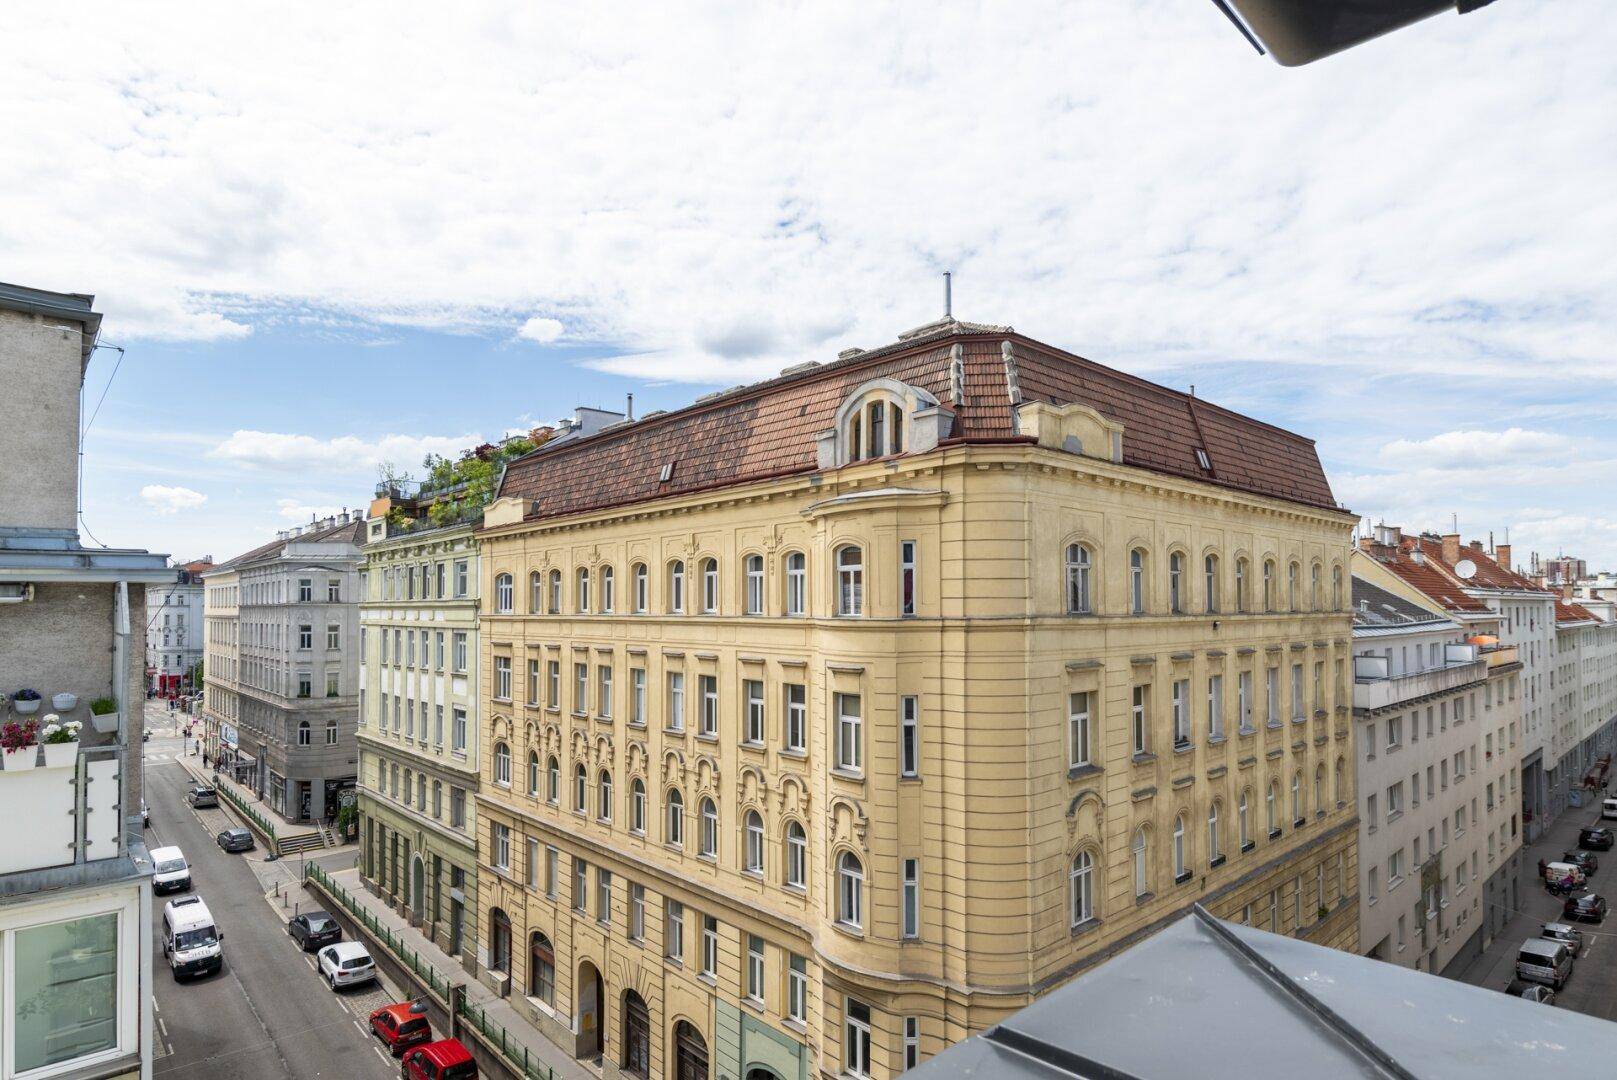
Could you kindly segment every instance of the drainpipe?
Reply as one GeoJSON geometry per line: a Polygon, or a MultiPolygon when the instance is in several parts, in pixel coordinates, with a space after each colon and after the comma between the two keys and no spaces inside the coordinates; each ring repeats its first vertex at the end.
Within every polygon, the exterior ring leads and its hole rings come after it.
{"type": "MultiPolygon", "coordinates": [[[[136,767],[129,754],[130,719],[126,711],[129,706],[125,699],[128,641],[131,631],[127,580],[118,580],[115,585],[112,693],[120,719],[118,738],[119,755],[125,770],[136,767]]],[[[124,841],[127,850],[140,839],[138,824],[132,827],[130,809],[124,799],[131,786],[127,782],[120,785],[120,802],[119,811],[122,816],[124,841]]]]}

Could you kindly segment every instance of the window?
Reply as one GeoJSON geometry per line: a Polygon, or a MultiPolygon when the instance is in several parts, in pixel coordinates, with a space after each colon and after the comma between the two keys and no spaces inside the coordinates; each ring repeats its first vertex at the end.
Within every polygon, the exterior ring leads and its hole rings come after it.
{"type": "Polygon", "coordinates": [[[1252,845],[1249,822],[1249,795],[1247,790],[1243,789],[1239,795],[1238,804],[1238,841],[1242,851],[1249,850],[1252,845]]]}
{"type": "Polygon", "coordinates": [[[511,848],[509,827],[496,821],[491,826],[493,858],[493,865],[498,869],[509,871],[511,848]]]}
{"type": "Polygon", "coordinates": [[[311,735],[311,728],[308,720],[299,721],[297,732],[297,744],[300,746],[310,746],[312,742],[311,735]]]}
{"type": "Polygon", "coordinates": [[[807,962],[805,958],[794,954],[790,958],[788,970],[787,1018],[800,1024],[806,1024],[808,987],[807,962]]]}
{"type": "Polygon", "coordinates": [[[1069,714],[1068,723],[1069,745],[1069,768],[1080,768],[1091,764],[1091,714],[1092,694],[1088,692],[1069,693],[1069,714]]]}
{"type": "Polygon", "coordinates": [[[711,916],[703,916],[702,923],[701,956],[700,968],[701,974],[711,979],[716,977],[719,940],[717,919],[711,916]]]}
{"type": "Polygon", "coordinates": [[[611,887],[612,879],[610,871],[603,868],[597,868],[596,877],[597,881],[596,914],[597,920],[603,924],[609,924],[611,920],[611,887]]]}
{"type": "Polygon", "coordinates": [[[684,675],[678,672],[669,672],[668,677],[668,707],[667,728],[674,732],[684,732],[684,675]]]}
{"type": "Polygon", "coordinates": [[[1174,551],[1169,557],[1169,609],[1172,614],[1183,614],[1184,563],[1183,554],[1174,551]]]}
{"type": "Polygon", "coordinates": [[[547,706],[553,710],[559,710],[561,706],[560,675],[560,661],[551,659],[547,664],[547,706]]]}
{"type": "Polygon", "coordinates": [[[1301,771],[1294,772],[1291,784],[1291,809],[1294,826],[1301,826],[1304,822],[1301,789],[1301,771]]]}
{"type": "Polygon", "coordinates": [[[744,680],[743,684],[746,710],[744,742],[759,745],[763,744],[765,729],[764,696],[764,683],[760,680],[744,680]]]}
{"type": "Polygon", "coordinates": [[[867,1080],[871,1063],[871,1031],[869,1006],[848,997],[845,1008],[844,1069],[850,1076],[867,1080]]]}
{"type": "Polygon", "coordinates": [[[1298,593],[1299,581],[1299,567],[1297,563],[1293,562],[1288,564],[1287,583],[1287,609],[1294,612],[1300,610],[1298,593]]]}
{"type": "Polygon", "coordinates": [[[786,556],[786,577],[785,612],[787,616],[803,616],[806,612],[806,556],[800,552],[793,552],[786,556]]]}
{"type": "Polygon", "coordinates": [[[631,940],[642,941],[645,936],[645,886],[632,882],[629,887],[629,909],[628,934],[631,940]]]}
{"type": "Polygon", "coordinates": [[[702,612],[712,614],[717,613],[719,609],[719,574],[717,560],[709,558],[702,561],[701,566],[702,596],[702,612]]]}
{"type": "Polygon", "coordinates": [[[1176,750],[1188,748],[1190,743],[1189,680],[1176,680],[1172,685],[1172,708],[1174,731],[1174,745],[1176,750]]]}
{"type": "Polygon", "coordinates": [[[900,775],[909,778],[918,776],[918,699],[913,696],[905,696],[900,699],[901,730],[900,753],[900,775]]]}
{"type": "Polygon", "coordinates": [[[597,665],[597,698],[596,707],[597,715],[603,719],[609,719],[612,714],[613,668],[609,664],[597,665]]]}
{"type": "Polygon", "coordinates": [[[1317,563],[1310,566],[1310,610],[1320,610],[1322,598],[1321,589],[1321,567],[1317,563]]]}
{"type": "MultiPolygon", "coordinates": [[[[340,696],[339,680],[339,672],[333,670],[326,673],[326,696],[329,698],[335,698],[340,696]]],[[[425,724],[423,721],[423,737],[425,734],[425,724]]]]}
{"type": "Polygon", "coordinates": [[[1088,851],[1079,851],[1073,860],[1069,872],[1070,900],[1070,924],[1074,927],[1093,919],[1093,859],[1088,851]]]}
{"type": "Polygon", "coordinates": [[[312,673],[306,672],[299,672],[297,676],[297,697],[302,698],[308,698],[312,696],[312,673]]]}
{"type": "Polygon", "coordinates": [[[511,685],[511,658],[507,656],[495,656],[493,661],[495,681],[493,697],[497,700],[510,700],[512,692],[511,685]]]}
{"type": "Polygon", "coordinates": [[[669,573],[668,612],[673,613],[684,613],[684,603],[685,567],[683,561],[677,560],[670,564],[669,573]]]}
{"type": "Polygon", "coordinates": [[[573,860],[574,878],[572,892],[572,903],[575,910],[581,913],[588,913],[588,864],[583,860],[575,856],[573,860]]]}
{"type": "Polygon", "coordinates": [[[855,546],[847,546],[837,549],[836,556],[838,591],[837,615],[842,616],[861,616],[863,612],[863,595],[864,591],[862,549],[855,546]]]}
{"type": "Polygon", "coordinates": [[[513,588],[511,574],[503,573],[496,576],[495,581],[495,609],[497,613],[508,614],[513,611],[513,588]]]}
{"type": "Polygon", "coordinates": [[[744,821],[744,864],[743,868],[746,872],[762,875],[764,871],[764,826],[761,816],[755,811],[748,811],[744,821]]]}
{"type": "Polygon", "coordinates": [[[762,556],[754,554],[746,557],[744,563],[746,613],[750,615],[760,615],[764,613],[764,564],[762,556]]]}
{"type": "Polygon", "coordinates": [[[1181,813],[1175,817],[1173,832],[1173,869],[1176,882],[1183,881],[1189,877],[1187,866],[1186,839],[1186,823],[1185,816],[1181,813]]]}
{"type": "Polygon", "coordinates": [[[550,804],[555,805],[559,804],[559,761],[553,754],[547,761],[547,775],[546,798],[550,804]]]}
{"type": "Polygon", "coordinates": [[[1135,897],[1143,897],[1149,893],[1149,872],[1147,839],[1145,830],[1142,826],[1135,831],[1131,846],[1135,897]]]}
{"type": "Polygon", "coordinates": [[[588,663],[574,662],[574,690],[573,713],[581,715],[587,713],[588,695],[588,663]]]}
{"type": "Polygon", "coordinates": [[[837,860],[838,892],[837,919],[842,924],[857,929],[863,927],[863,902],[864,876],[862,864],[851,852],[843,852],[837,860]]]}
{"type": "Polygon", "coordinates": [[[334,718],[328,720],[326,724],[326,745],[330,746],[334,746],[338,744],[338,735],[339,731],[337,722],[334,718]]]}
{"type": "Polygon", "coordinates": [[[900,542],[900,615],[906,617],[913,616],[915,612],[916,541],[906,540],[900,542]]]}
{"type": "Polygon", "coordinates": [[[1248,609],[1247,596],[1247,569],[1248,563],[1245,558],[1237,558],[1235,566],[1235,600],[1237,613],[1246,613],[1248,609]]]}
{"type": "Polygon", "coordinates": [[[527,765],[527,779],[526,779],[528,794],[535,798],[539,798],[540,784],[540,764],[538,755],[536,751],[530,750],[528,754],[527,765]]]}
{"type": "Polygon", "coordinates": [[[1209,866],[1217,866],[1221,861],[1219,805],[1216,799],[1209,806],[1207,822],[1209,848],[1208,852],[1209,866]]]}
{"type": "Polygon", "coordinates": [[[464,631],[454,631],[452,639],[452,670],[457,673],[466,673],[468,661],[468,634],[464,631]]]}
{"type": "Polygon", "coordinates": [[[452,739],[451,748],[453,752],[462,753],[466,752],[468,730],[466,709],[456,705],[452,711],[452,739]]]}
{"type": "Polygon", "coordinates": [[[1252,722],[1253,717],[1252,703],[1253,699],[1252,684],[1252,674],[1248,671],[1238,672],[1237,684],[1238,690],[1238,717],[1239,731],[1243,734],[1251,734],[1255,729],[1252,722]]]}
{"type": "Polygon", "coordinates": [[[1219,609],[1219,591],[1218,560],[1216,555],[1208,554],[1204,559],[1204,590],[1205,612],[1210,613],[1217,613],[1219,609]]]}
{"type": "Polygon", "coordinates": [[[1065,567],[1066,585],[1066,605],[1068,614],[1089,614],[1093,611],[1091,599],[1092,585],[1092,554],[1086,546],[1075,543],[1067,546],[1065,567]]]}
{"type": "Polygon", "coordinates": [[[562,601],[562,576],[559,569],[552,569],[547,576],[548,589],[547,608],[548,613],[553,615],[560,614],[562,601]]]}
{"type": "Polygon", "coordinates": [[[635,563],[631,569],[632,587],[632,611],[637,614],[645,614],[648,609],[648,571],[645,563],[635,563]]]}
{"type": "Polygon", "coordinates": [[[646,722],[646,671],[642,668],[631,668],[631,709],[629,719],[629,723],[636,726],[644,726],[646,722]]]}
{"type": "Polygon", "coordinates": [[[1210,739],[1222,739],[1224,734],[1222,719],[1222,675],[1211,675],[1208,680],[1207,701],[1208,733],[1210,739]]]}
{"type": "Polygon", "coordinates": [[[785,885],[801,889],[806,887],[807,843],[806,834],[802,826],[795,821],[788,824],[786,832],[786,852],[785,885]]]}
{"type": "Polygon", "coordinates": [[[508,744],[502,741],[495,744],[493,759],[493,777],[495,783],[509,787],[511,782],[511,756],[508,744]]]}
{"type": "Polygon", "coordinates": [[[469,565],[467,561],[461,560],[454,563],[454,598],[464,598],[468,595],[469,587],[469,565]]]}
{"type": "Polygon", "coordinates": [[[699,822],[698,855],[708,858],[717,858],[718,830],[718,815],[715,804],[711,799],[703,798],[699,805],[699,822]]]}
{"type": "Polygon", "coordinates": [[[862,727],[861,700],[859,695],[838,693],[836,697],[837,718],[836,767],[857,772],[862,768],[862,727]]]}
{"type": "Polygon", "coordinates": [[[1316,767],[1314,779],[1314,790],[1313,794],[1316,813],[1323,813],[1326,807],[1325,794],[1325,783],[1326,773],[1325,766],[1321,764],[1316,767]]]}
{"type": "Polygon", "coordinates": [[[587,812],[587,777],[585,767],[581,762],[575,766],[573,808],[576,812],[583,813],[587,812]]]}
{"type": "Polygon", "coordinates": [[[666,804],[665,841],[670,846],[679,847],[683,845],[683,799],[678,789],[670,789],[667,795],[666,804]]]}
{"type": "Polygon", "coordinates": [[[919,863],[918,858],[906,858],[903,863],[902,897],[901,910],[901,932],[903,937],[911,939],[919,937],[920,904],[919,863]]]}
{"type": "Polygon", "coordinates": [[[903,1068],[907,1070],[915,1068],[920,1063],[920,1049],[919,1018],[914,1016],[904,1017],[904,1061],[903,1068]]]}
{"type": "Polygon", "coordinates": [[[540,703],[540,661],[536,658],[530,658],[527,663],[526,688],[527,693],[526,704],[531,707],[537,707],[540,703]]]}
{"type": "Polygon", "coordinates": [[[298,633],[298,646],[299,650],[307,651],[312,649],[313,629],[311,625],[300,625],[298,633]]]}
{"type": "Polygon", "coordinates": [[[804,751],[806,746],[806,686],[802,684],[785,684],[785,710],[783,738],[785,749],[798,752],[804,751]]]}
{"type": "Polygon", "coordinates": [[[1130,600],[1130,610],[1132,614],[1143,614],[1145,610],[1145,553],[1139,549],[1134,549],[1129,554],[1130,570],[1129,578],[1130,600]]]}
{"type": "MultiPolygon", "coordinates": [[[[326,639],[326,650],[338,650],[341,646],[341,626],[337,624],[328,624],[326,639]]],[[[423,660],[425,657],[425,651],[423,647],[423,660]]]]}
{"type": "Polygon", "coordinates": [[[665,952],[668,957],[677,961],[683,959],[683,945],[684,913],[682,903],[668,899],[665,914],[665,952]]]}
{"type": "Polygon", "coordinates": [[[588,567],[580,567],[576,573],[575,598],[576,610],[580,613],[588,613],[590,609],[590,573],[588,567]]]}
{"type": "Polygon", "coordinates": [[[643,835],[646,827],[646,793],[643,781],[636,777],[631,784],[630,820],[629,824],[631,831],[643,835]]]}
{"type": "Polygon", "coordinates": [[[1303,679],[1303,667],[1301,663],[1291,665],[1291,694],[1293,710],[1293,722],[1302,722],[1305,717],[1305,709],[1303,679]]]}
{"type": "Polygon", "coordinates": [[[765,975],[765,944],[762,938],[748,934],[747,939],[747,956],[746,993],[749,998],[757,1002],[763,1002],[765,975]]]}
{"type": "MultiPolygon", "coordinates": [[[[312,602],[313,592],[313,586],[312,579],[308,578],[300,578],[298,584],[298,601],[301,603],[307,603],[312,602]]],[[[279,588],[275,591],[279,592],[279,588]]]]}
{"type": "Polygon", "coordinates": [[[597,816],[600,821],[609,823],[612,818],[613,794],[613,783],[610,773],[603,769],[599,774],[597,792],[597,816]]]}
{"type": "Polygon", "coordinates": [[[717,735],[718,707],[717,677],[710,675],[699,675],[700,706],[699,723],[699,734],[711,736],[717,735]]]}
{"type": "Polygon", "coordinates": [[[1266,560],[1263,565],[1262,574],[1262,609],[1265,613],[1274,611],[1274,564],[1272,560],[1266,560]]]}
{"type": "Polygon", "coordinates": [[[529,573],[530,596],[529,601],[529,613],[534,614],[540,614],[544,612],[543,593],[543,580],[539,572],[536,570],[529,573]]]}

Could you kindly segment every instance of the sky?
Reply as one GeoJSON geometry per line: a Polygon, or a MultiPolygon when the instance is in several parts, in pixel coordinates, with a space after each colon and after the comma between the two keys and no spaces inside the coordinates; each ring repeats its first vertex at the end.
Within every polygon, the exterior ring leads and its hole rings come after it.
{"type": "Polygon", "coordinates": [[[366,505],[382,462],[401,468],[590,406],[664,408],[852,346],[876,346],[942,313],[941,271],[954,270],[956,315],[1005,325],[1078,354],[1197,394],[1315,439],[1338,499],[1368,520],[1511,539],[1519,554],[1571,552],[1617,569],[1617,258],[1617,21],[1601,0],[1500,0],[1476,13],[1439,17],[1299,70],[1257,56],[1211,2],[822,3],[550,5],[7,4],[0,7],[0,89],[8,128],[0,158],[0,280],[96,295],[104,341],[87,373],[83,525],[87,541],[224,560],[313,515],[366,505]]]}

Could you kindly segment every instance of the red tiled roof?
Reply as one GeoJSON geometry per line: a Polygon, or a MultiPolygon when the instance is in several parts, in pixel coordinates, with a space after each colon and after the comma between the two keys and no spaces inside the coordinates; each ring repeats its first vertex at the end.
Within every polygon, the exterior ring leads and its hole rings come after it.
{"type": "Polygon", "coordinates": [[[1322,508],[1337,508],[1312,440],[1061,351],[1002,328],[947,324],[921,337],[730,392],[677,411],[610,428],[596,435],[539,450],[508,465],[498,494],[537,502],[528,517],[553,517],[817,470],[816,437],[832,426],[836,410],[853,389],[875,378],[895,378],[930,392],[956,416],[950,442],[985,443],[1019,441],[1000,343],[1013,341],[1022,398],[1062,404],[1078,401],[1123,424],[1124,464],[1322,508]],[[962,345],[964,376],[960,399],[950,394],[950,346],[962,345]],[[1202,470],[1194,452],[1200,447],[1210,456],[1212,472],[1202,470]],[[673,464],[671,481],[659,483],[661,468],[673,464]]]}
{"type": "Polygon", "coordinates": [[[1373,554],[1381,563],[1411,586],[1452,612],[1468,614],[1488,614],[1491,609],[1481,601],[1469,595],[1449,578],[1426,562],[1417,563],[1402,551],[1393,552],[1388,548],[1373,554]]]}
{"type": "Polygon", "coordinates": [[[1476,547],[1464,546],[1459,549],[1459,557],[1453,566],[1444,560],[1442,542],[1429,536],[1407,536],[1402,539],[1402,547],[1405,552],[1419,550],[1427,563],[1434,565],[1444,574],[1463,587],[1483,589],[1541,592],[1548,592],[1530,580],[1499,564],[1487,553],[1476,547]],[[1474,569],[1470,577],[1461,577],[1454,568],[1461,561],[1470,561],[1474,569]]]}
{"type": "Polygon", "coordinates": [[[1557,624],[1583,622],[1599,622],[1596,616],[1580,605],[1567,601],[1557,599],[1555,603],[1555,616],[1557,624]]]}

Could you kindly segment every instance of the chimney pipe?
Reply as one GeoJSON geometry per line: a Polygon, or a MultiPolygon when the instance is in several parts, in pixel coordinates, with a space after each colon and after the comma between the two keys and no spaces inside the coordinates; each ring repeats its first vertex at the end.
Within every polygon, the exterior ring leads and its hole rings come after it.
{"type": "Polygon", "coordinates": [[[626,416],[626,420],[632,422],[634,418],[633,408],[634,402],[634,394],[631,392],[627,394],[626,416]]]}
{"type": "Polygon", "coordinates": [[[1457,562],[1460,556],[1460,537],[1458,533],[1449,533],[1441,536],[1441,544],[1442,556],[1445,562],[1451,564],[1457,562]]]}
{"type": "Polygon", "coordinates": [[[1497,544],[1494,550],[1495,561],[1505,570],[1513,570],[1511,558],[1512,556],[1512,546],[1508,544],[1497,544]]]}

